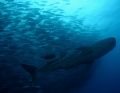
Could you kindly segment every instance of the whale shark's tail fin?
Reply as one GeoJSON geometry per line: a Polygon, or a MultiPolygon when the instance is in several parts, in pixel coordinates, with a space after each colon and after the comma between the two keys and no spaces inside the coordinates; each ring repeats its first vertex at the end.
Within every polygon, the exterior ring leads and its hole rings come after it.
{"type": "Polygon", "coordinates": [[[37,76],[36,76],[38,68],[37,70],[37,67],[31,65],[25,64],[21,64],[22,68],[28,72],[30,74],[32,81],[36,80],[37,76]]]}

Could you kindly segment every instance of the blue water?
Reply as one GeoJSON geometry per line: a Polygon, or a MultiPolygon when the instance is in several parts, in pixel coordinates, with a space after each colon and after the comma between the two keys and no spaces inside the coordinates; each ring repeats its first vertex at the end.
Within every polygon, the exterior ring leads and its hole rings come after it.
{"type": "Polygon", "coordinates": [[[101,1],[95,0],[58,0],[23,0],[25,1],[19,0],[1,0],[0,3],[0,93],[61,93],[120,93],[120,67],[119,69],[120,63],[120,37],[119,33],[120,23],[120,6],[119,8],[120,0],[99,0],[101,1]],[[78,47],[87,46],[92,44],[97,41],[109,37],[115,37],[117,41],[116,47],[109,53],[95,62],[89,67],[86,67],[86,65],[80,65],[79,67],[73,68],[69,70],[62,70],[54,72],[48,73],[38,73],[38,80],[36,80],[34,87],[31,86],[30,77],[29,73],[28,73],[22,68],[20,64],[24,63],[25,64],[30,64],[37,67],[41,67],[46,64],[46,60],[43,59],[43,56],[53,53],[55,54],[57,59],[61,59],[62,58],[70,53],[78,47]]]}

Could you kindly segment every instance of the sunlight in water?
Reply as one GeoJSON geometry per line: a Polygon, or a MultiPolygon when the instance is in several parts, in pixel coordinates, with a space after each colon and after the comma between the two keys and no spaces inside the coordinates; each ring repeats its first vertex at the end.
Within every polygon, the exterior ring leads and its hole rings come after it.
{"type": "MultiPolygon", "coordinates": [[[[66,23],[69,25],[74,24],[72,25],[76,25],[81,22],[85,26],[86,26],[99,29],[100,30],[106,29],[110,27],[110,25],[112,25],[116,17],[113,18],[112,15],[112,13],[114,9],[114,5],[118,3],[116,0],[112,1],[104,0],[97,1],[99,0],[23,0],[15,0],[15,2],[27,2],[26,5],[30,5],[30,7],[35,8],[37,8],[42,15],[43,12],[43,16],[45,13],[45,15],[49,14],[54,15],[51,18],[56,16],[61,22],[66,23]],[[112,11],[111,9],[112,7],[112,11]]],[[[103,30],[102,33],[104,32],[103,30]]]]}
{"type": "MultiPolygon", "coordinates": [[[[84,18],[85,20],[85,24],[92,25],[100,26],[101,24],[103,27],[104,22],[105,24],[103,17],[105,12],[107,12],[114,3],[113,1],[103,0],[98,0],[100,1],[96,0],[24,0],[26,1],[30,1],[32,7],[36,7],[42,9],[44,11],[52,12],[52,13],[64,16],[75,16],[77,18],[84,18]]],[[[66,18],[66,21],[69,21],[69,18],[66,18]]],[[[16,1],[20,1],[22,0],[18,0],[16,1]]]]}

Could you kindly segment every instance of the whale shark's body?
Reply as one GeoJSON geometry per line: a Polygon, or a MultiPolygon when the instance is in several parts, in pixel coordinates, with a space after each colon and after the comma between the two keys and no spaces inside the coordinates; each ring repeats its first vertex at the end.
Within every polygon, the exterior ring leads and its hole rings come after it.
{"type": "MultiPolygon", "coordinates": [[[[34,66],[26,64],[22,64],[21,66],[31,75],[33,81],[36,80],[36,76],[37,72],[52,72],[62,69],[69,71],[71,69],[79,67],[81,64],[81,67],[84,63],[86,66],[87,67],[83,70],[85,71],[81,70],[82,71],[81,75],[75,77],[82,77],[83,74],[84,76],[84,74],[89,68],[92,63],[103,56],[109,52],[115,47],[116,43],[116,42],[115,38],[111,37],[110,38],[104,39],[99,41],[95,43],[90,46],[84,47],[80,47],[76,49],[69,54],[62,58],[57,61],[48,63],[44,66],[40,68],[38,68],[34,66]]],[[[63,81],[64,83],[63,85],[59,85],[58,87],[63,87],[64,84],[66,88],[65,82],[69,83],[63,78],[61,79],[57,78],[59,79],[55,79],[61,82],[63,81]]],[[[49,60],[49,58],[55,58],[53,57],[49,56],[48,55],[47,60],[49,60]]],[[[51,87],[50,82],[48,85],[50,86],[48,87],[51,87]]],[[[55,84],[57,83],[55,82],[54,82],[55,84]]],[[[70,75],[65,75],[68,76],[70,75]]],[[[71,84],[66,84],[69,85],[71,84]]],[[[55,86],[57,87],[57,85],[55,86]]],[[[82,70],[82,67],[81,68],[82,70]]],[[[72,71],[71,72],[72,74],[72,71]]],[[[71,80],[70,81],[71,83],[71,80]]]]}
{"type": "Polygon", "coordinates": [[[51,71],[53,71],[59,69],[69,69],[73,67],[79,66],[81,64],[88,64],[92,63],[97,59],[103,56],[107,53],[114,48],[115,44],[116,43],[114,38],[107,38],[109,39],[105,39],[98,42],[90,46],[86,47],[81,47],[75,50],[71,53],[69,54],[65,57],[57,62],[55,62],[48,64],[41,68],[40,67],[40,71],[46,72],[51,71]]]}

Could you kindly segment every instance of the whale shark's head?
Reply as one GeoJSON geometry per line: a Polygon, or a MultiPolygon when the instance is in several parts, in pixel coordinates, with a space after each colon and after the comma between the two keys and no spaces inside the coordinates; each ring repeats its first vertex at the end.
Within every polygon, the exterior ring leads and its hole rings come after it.
{"type": "Polygon", "coordinates": [[[103,56],[113,49],[115,47],[116,43],[116,39],[113,37],[109,37],[111,38],[104,39],[100,41],[99,41],[96,43],[92,45],[92,53],[95,59],[99,58],[103,56]]]}

